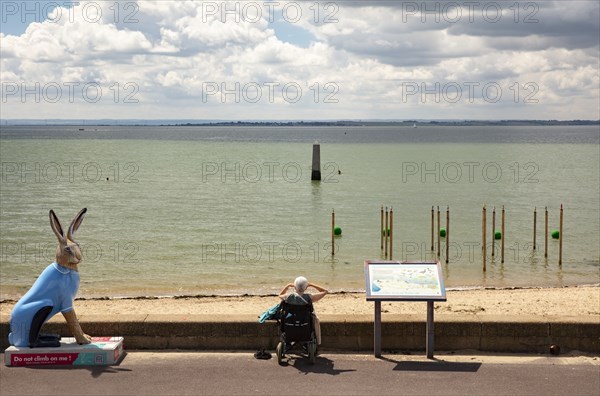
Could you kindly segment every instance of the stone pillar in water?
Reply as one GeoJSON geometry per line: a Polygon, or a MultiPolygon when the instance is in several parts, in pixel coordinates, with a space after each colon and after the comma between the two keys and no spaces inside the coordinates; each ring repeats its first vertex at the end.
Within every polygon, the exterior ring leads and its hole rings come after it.
{"type": "Polygon", "coordinates": [[[316,181],[320,181],[321,179],[320,162],[320,145],[318,141],[314,141],[316,142],[313,144],[312,163],[312,169],[311,180],[316,181]]]}

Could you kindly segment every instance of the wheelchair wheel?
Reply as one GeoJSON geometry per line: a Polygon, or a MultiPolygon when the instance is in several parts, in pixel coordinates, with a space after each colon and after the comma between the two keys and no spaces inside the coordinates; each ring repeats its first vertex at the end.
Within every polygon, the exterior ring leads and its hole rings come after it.
{"type": "Polygon", "coordinates": [[[311,342],[308,344],[308,348],[309,360],[312,365],[313,364],[315,363],[317,346],[316,342],[311,342]]]}
{"type": "Polygon", "coordinates": [[[279,342],[276,348],[276,352],[278,364],[282,364],[284,354],[283,349],[283,343],[281,342],[279,342]]]}

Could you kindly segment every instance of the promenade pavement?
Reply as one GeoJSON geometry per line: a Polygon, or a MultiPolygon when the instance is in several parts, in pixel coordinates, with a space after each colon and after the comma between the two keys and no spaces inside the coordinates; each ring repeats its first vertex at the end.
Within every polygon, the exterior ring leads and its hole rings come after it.
{"type": "Polygon", "coordinates": [[[434,361],[419,355],[385,354],[381,360],[367,354],[322,353],[312,366],[304,357],[292,358],[282,366],[278,365],[275,355],[269,360],[256,360],[251,352],[186,352],[162,351],[152,352],[130,351],[117,366],[67,368],[45,367],[0,367],[0,395],[95,395],[99,394],[120,395],[177,395],[196,394],[219,395],[272,395],[291,394],[314,395],[462,395],[466,394],[491,395],[600,395],[600,358],[596,356],[502,355],[487,355],[477,352],[437,353],[434,361]]]}

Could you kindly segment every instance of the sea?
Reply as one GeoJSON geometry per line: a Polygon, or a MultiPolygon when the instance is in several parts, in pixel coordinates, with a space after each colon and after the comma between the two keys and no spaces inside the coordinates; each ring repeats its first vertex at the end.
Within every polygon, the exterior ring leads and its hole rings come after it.
{"type": "Polygon", "coordinates": [[[440,261],[446,288],[554,287],[600,283],[600,128],[596,126],[445,126],[424,124],[404,126],[92,126],[0,126],[0,299],[15,299],[25,293],[45,267],[55,259],[56,240],[48,221],[48,211],[53,208],[65,228],[81,208],[89,209],[75,237],[85,255],[80,267],[82,297],[272,294],[300,275],[335,292],[365,290],[364,260],[440,261]],[[393,219],[391,242],[382,250],[381,210],[393,219]],[[321,181],[311,181],[313,144],[320,146],[321,181]],[[486,209],[485,272],[482,225],[484,205],[486,209]],[[332,237],[332,212],[342,235],[332,237]],[[438,258],[438,227],[447,230],[446,237],[441,238],[438,258]],[[504,229],[500,239],[493,239],[496,231],[501,232],[504,211],[504,229]],[[562,212],[562,239],[551,236],[561,229],[562,212]],[[434,219],[434,242],[432,247],[432,212],[434,219]]]}

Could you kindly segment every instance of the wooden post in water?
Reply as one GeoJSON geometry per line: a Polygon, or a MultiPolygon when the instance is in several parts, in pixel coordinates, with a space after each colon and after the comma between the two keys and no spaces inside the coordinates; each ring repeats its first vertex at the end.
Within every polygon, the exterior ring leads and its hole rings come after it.
{"type": "Polygon", "coordinates": [[[504,205],[502,206],[501,219],[501,263],[504,263],[505,240],[505,212],[504,205]]]}
{"type": "Polygon", "coordinates": [[[563,204],[561,204],[560,210],[559,231],[559,265],[562,265],[562,254],[563,248],[562,250],[563,232],[563,204]]]}
{"type": "Polygon", "coordinates": [[[431,250],[433,253],[434,249],[434,227],[434,206],[432,206],[431,213],[431,250]]]}
{"type": "Polygon", "coordinates": [[[393,244],[393,207],[391,207],[390,210],[390,222],[389,226],[390,226],[389,245],[389,259],[392,260],[393,244]]]}
{"type": "Polygon", "coordinates": [[[383,242],[384,234],[384,225],[383,221],[384,217],[384,212],[383,205],[381,206],[380,225],[380,234],[381,250],[385,249],[384,248],[384,240],[383,242]]]}
{"type": "Polygon", "coordinates": [[[437,256],[439,260],[441,254],[440,243],[441,245],[440,238],[441,240],[440,235],[440,210],[438,205],[437,208],[437,227],[436,231],[437,235],[437,256]]]}
{"type": "Polygon", "coordinates": [[[332,254],[333,257],[335,254],[335,240],[334,236],[335,224],[335,216],[334,209],[332,209],[332,213],[331,234],[332,254]]]}
{"type": "MultiPolygon", "coordinates": [[[[484,216],[485,204],[484,204],[482,208],[482,224],[481,222],[482,230],[482,241],[483,239],[483,235],[485,232],[485,226],[486,226],[484,222],[484,216]]],[[[482,243],[481,249],[483,252],[484,247],[482,243]]]]}
{"type": "Polygon", "coordinates": [[[482,244],[483,260],[482,258],[483,266],[483,272],[486,272],[486,208],[485,203],[482,210],[482,244]]]}
{"type": "Polygon", "coordinates": [[[495,231],[496,215],[495,206],[493,207],[492,218],[492,250],[491,255],[492,257],[495,256],[495,231]]]}
{"type": "Polygon", "coordinates": [[[388,233],[389,225],[388,227],[389,216],[388,209],[386,206],[385,211],[385,219],[384,238],[384,256],[387,260],[388,254],[388,233]]]}
{"type": "Polygon", "coordinates": [[[448,263],[449,261],[449,221],[450,217],[449,210],[449,206],[447,206],[446,215],[446,257],[445,262],[448,263]]]}
{"type": "Polygon", "coordinates": [[[313,144],[312,163],[312,167],[311,180],[314,181],[320,181],[321,179],[320,160],[320,145],[318,141],[314,141],[316,142],[313,144]]]}
{"type": "Polygon", "coordinates": [[[533,222],[533,250],[536,250],[536,236],[537,218],[537,212],[536,207],[534,207],[533,222]]]}
{"type": "Polygon", "coordinates": [[[544,242],[545,240],[544,247],[544,257],[547,258],[548,256],[548,214],[547,205],[545,208],[545,231],[544,242]]]}

